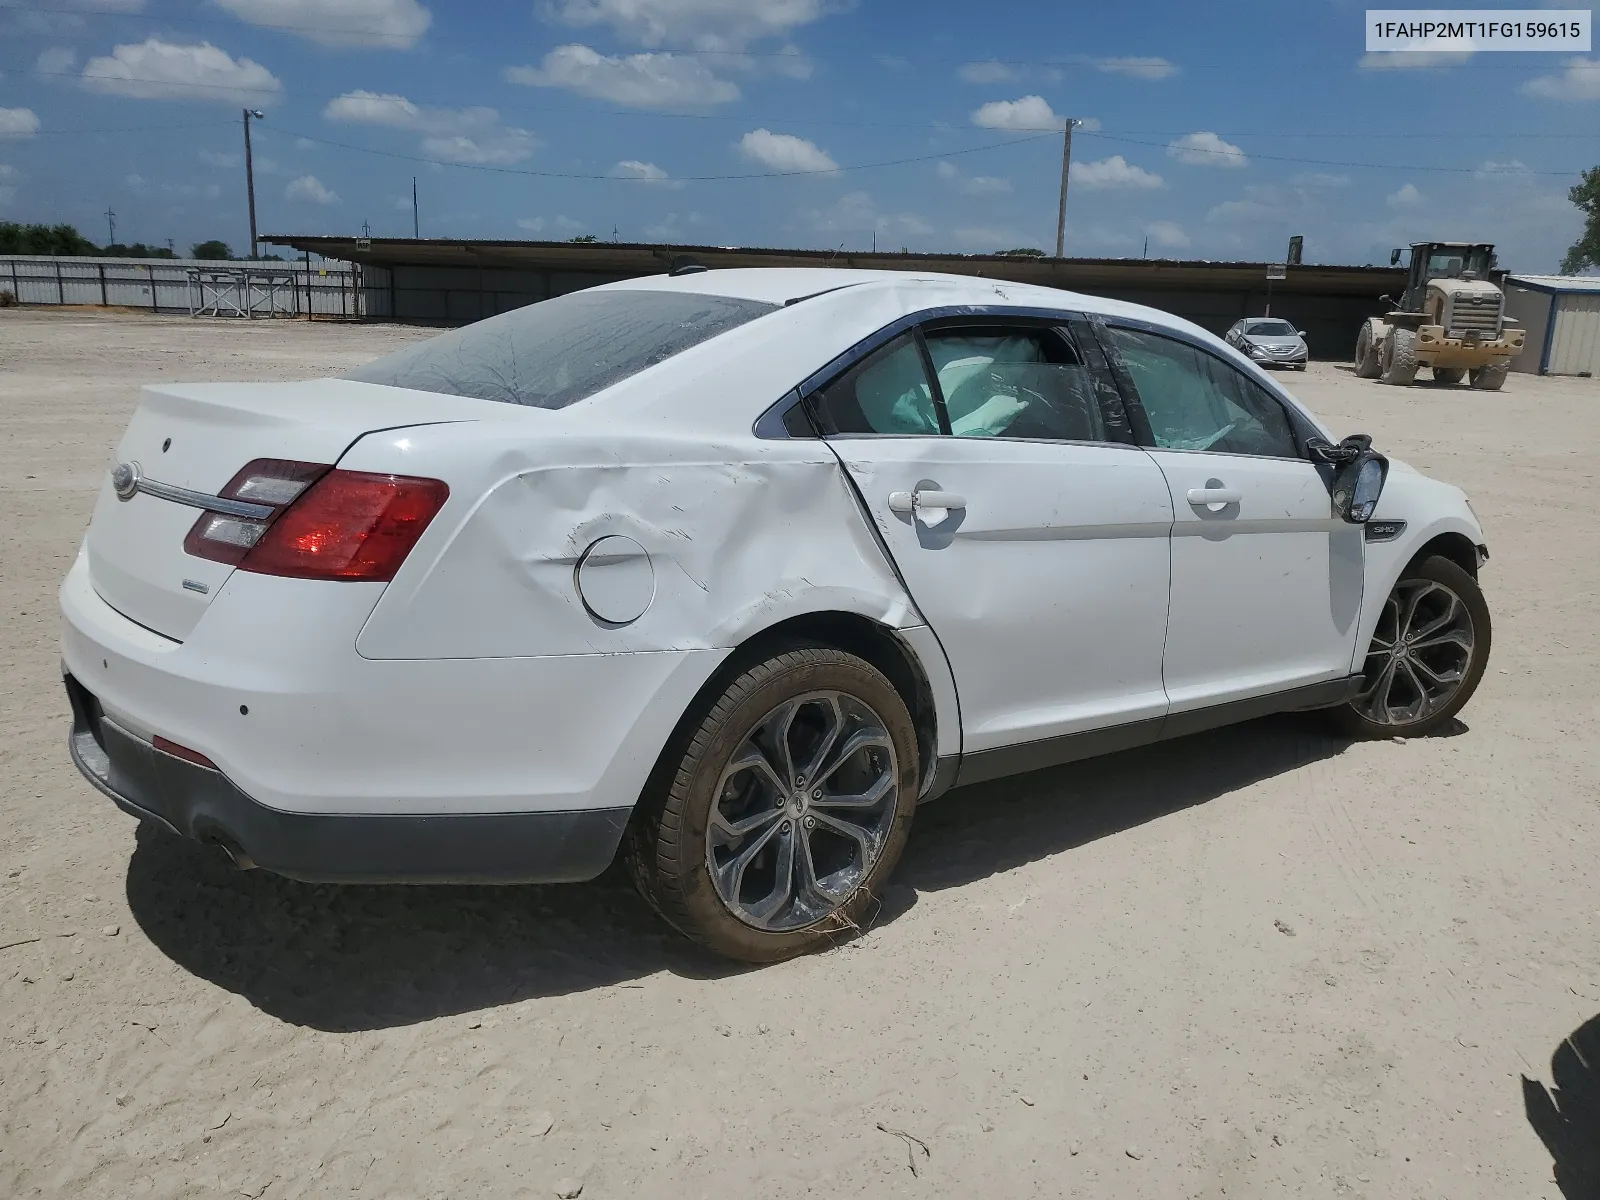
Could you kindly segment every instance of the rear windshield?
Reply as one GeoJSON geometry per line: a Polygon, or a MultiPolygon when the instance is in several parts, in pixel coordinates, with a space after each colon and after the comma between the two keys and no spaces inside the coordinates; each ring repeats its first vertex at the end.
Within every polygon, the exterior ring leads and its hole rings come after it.
{"type": "Polygon", "coordinates": [[[664,291],[592,290],[576,292],[523,307],[403,348],[345,374],[348,379],[404,388],[549,409],[563,408],[711,338],[776,309],[774,304],[718,296],[664,291]]]}
{"type": "Polygon", "coordinates": [[[1246,330],[1248,334],[1267,336],[1293,336],[1296,332],[1295,328],[1287,321],[1272,319],[1255,321],[1249,324],[1246,330]]]}

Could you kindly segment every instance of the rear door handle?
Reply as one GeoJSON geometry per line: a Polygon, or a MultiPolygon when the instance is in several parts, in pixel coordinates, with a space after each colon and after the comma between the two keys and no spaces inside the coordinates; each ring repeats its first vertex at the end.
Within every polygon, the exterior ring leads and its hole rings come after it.
{"type": "Polygon", "coordinates": [[[953,510],[963,510],[968,506],[965,498],[955,493],[939,490],[920,489],[915,491],[892,491],[888,498],[888,506],[892,512],[911,515],[925,525],[933,526],[942,523],[953,510]]]}
{"type": "Polygon", "coordinates": [[[1242,496],[1238,490],[1224,487],[1191,488],[1187,493],[1187,500],[1192,506],[1203,506],[1237,504],[1241,502],[1242,496]]]}

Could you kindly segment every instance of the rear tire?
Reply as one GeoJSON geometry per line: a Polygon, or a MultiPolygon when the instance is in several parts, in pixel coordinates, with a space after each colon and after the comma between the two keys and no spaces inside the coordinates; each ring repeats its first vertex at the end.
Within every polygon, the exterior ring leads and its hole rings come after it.
{"type": "Polygon", "coordinates": [[[1377,378],[1381,370],[1378,352],[1379,348],[1373,336],[1373,322],[1369,320],[1363,323],[1357,339],[1355,354],[1355,375],[1360,378],[1377,378]]]}
{"type": "Polygon", "coordinates": [[[1416,355],[1416,331],[1397,327],[1392,329],[1383,344],[1382,353],[1383,369],[1381,379],[1383,383],[1398,386],[1410,385],[1414,381],[1418,366],[1416,355]]]}
{"type": "Polygon", "coordinates": [[[1470,372],[1470,386],[1477,390],[1501,390],[1509,371],[1509,362],[1503,362],[1475,369],[1470,372]]]}
{"type": "Polygon", "coordinates": [[[1466,373],[1463,368],[1444,368],[1434,367],[1432,373],[1435,382],[1446,385],[1457,385],[1462,381],[1466,373]]]}
{"type": "Polygon", "coordinates": [[[859,927],[904,849],[915,807],[920,769],[916,731],[905,702],[886,677],[864,660],[836,649],[812,646],[774,655],[739,674],[690,734],[677,766],[642,798],[623,846],[623,859],[641,893],[672,926],[721,955],[751,963],[775,962],[836,942],[859,927]]]}
{"type": "Polygon", "coordinates": [[[1336,725],[1349,736],[1364,739],[1383,737],[1425,737],[1444,727],[1471,698],[1483,676],[1490,653],[1492,632],[1489,612],[1478,582],[1457,564],[1441,556],[1431,556],[1409,565],[1387,598],[1364,663],[1364,689],[1356,699],[1329,712],[1336,725]]]}

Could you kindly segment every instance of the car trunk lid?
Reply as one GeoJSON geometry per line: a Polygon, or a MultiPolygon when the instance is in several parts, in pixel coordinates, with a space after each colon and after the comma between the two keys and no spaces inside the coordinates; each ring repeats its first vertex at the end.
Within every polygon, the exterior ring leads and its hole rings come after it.
{"type": "MultiPolygon", "coordinates": [[[[375,430],[476,419],[486,403],[337,379],[323,379],[296,383],[148,385],[116,452],[116,463],[135,466],[139,477],[153,484],[214,497],[252,459],[273,458],[334,465],[354,441],[375,430]]],[[[90,578],[97,593],[111,606],[139,624],[174,640],[185,640],[235,567],[184,553],[184,539],[204,510],[202,506],[142,491],[120,498],[108,473],[101,486],[87,539],[90,578]]]]}

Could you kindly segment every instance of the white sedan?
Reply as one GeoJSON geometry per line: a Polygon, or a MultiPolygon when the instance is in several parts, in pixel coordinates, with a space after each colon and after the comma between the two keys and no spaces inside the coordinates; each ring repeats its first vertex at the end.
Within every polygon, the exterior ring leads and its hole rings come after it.
{"type": "Polygon", "coordinates": [[[575,881],[597,876],[620,851],[647,899],[677,928],[727,956],[771,961],[824,943],[856,924],[902,853],[916,804],[949,788],[1283,711],[1326,707],[1354,734],[1422,736],[1449,721],[1477,687],[1490,649],[1490,619],[1476,580],[1485,538],[1461,491],[1386,460],[1359,436],[1338,442],[1283,389],[1215,336],[1160,311],[1082,295],[965,277],[829,270],[729,270],[630,280],[537,303],[407,347],[336,380],[146,386],[61,593],[72,756],[87,779],[129,813],[226,850],[238,864],[325,881],[575,881]]]}

